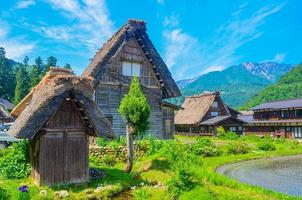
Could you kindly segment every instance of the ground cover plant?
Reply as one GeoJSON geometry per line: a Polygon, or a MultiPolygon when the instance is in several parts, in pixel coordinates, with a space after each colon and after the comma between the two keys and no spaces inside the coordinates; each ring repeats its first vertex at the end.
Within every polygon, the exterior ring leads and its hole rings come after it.
{"type": "MultiPolygon", "coordinates": [[[[9,179],[6,177],[1,177],[0,182],[0,199],[18,199],[22,198],[39,199],[55,199],[60,197],[60,191],[65,190],[69,193],[64,199],[167,199],[264,199],[300,199],[297,197],[293,197],[267,190],[263,188],[247,185],[216,173],[215,169],[223,164],[264,157],[273,157],[291,155],[302,153],[302,147],[297,141],[285,139],[259,138],[255,136],[214,138],[175,136],[175,140],[157,140],[151,137],[144,139],[135,141],[135,145],[139,145],[146,153],[135,157],[136,161],[130,174],[123,171],[124,161],[120,160],[113,156],[90,156],[90,166],[103,171],[106,175],[104,178],[92,181],[86,184],[50,187],[39,187],[35,185],[29,177],[18,179],[9,179]],[[23,192],[19,189],[25,185],[27,192],[23,192]]],[[[119,146],[125,146],[125,137],[114,140],[108,140],[98,139],[97,143],[102,148],[116,148],[119,146]]],[[[1,158],[6,157],[7,151],[0,151],[1,158]]]]}

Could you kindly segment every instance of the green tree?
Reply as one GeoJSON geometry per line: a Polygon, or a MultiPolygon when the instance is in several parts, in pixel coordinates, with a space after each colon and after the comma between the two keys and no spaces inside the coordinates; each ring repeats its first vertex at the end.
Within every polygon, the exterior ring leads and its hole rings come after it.
{"type": "Polygon", "coordinates": [[[56,67],[57,60],[58,59],[53,56],[51,56],[47,58],[46,71],[47,72],[48,71],[50,67],[56,67]]]}
{"type": "Polygon", "coordinates": [[[150,114],[150,107],[148,103],[146,98],[143,93],[137,77],[133,77],[128,94],[122,99],[119,108],[119,112],[126,122],[126,128],[127,150],[127,164],[124,170],[127,172],[131,172],[133,165],[133,136],[138,134],[142,134],[144,132],[148,129],[149,125],[148,119],[150,114]]]}
{"type": "Polygon", "coordinates": [[[15,82],[15,75],[13,67],[5,56],[6,56],[6,53],[4,48],[2,47],[0,47],[0,89],[0,97],[12,100],[14,96],[15,82]]]}
{"type": "Polygon", "coordinates": [[[16,83],[15,94],[14,103],[17,104],[27,95],[30,89],[30,79],[27,70],[28,62],[29,60],[27,56],[24,59],[24,64],[19,64],[21,65],[17,68],[16,75],[16,83]]]}
{"type": "Polygon", "coordinates": [[[38,57],[35,59],[35,63],[32,68],[30,72],[30,85],[31,87],[35,87],[40,81],[41,80],[43,75],[44,75],[45,71],[46,70],[41,58],[42,57],[38,57]]]}
{"type": "Polygon", "coordinates": [[[64,66],[65,69],[70,69],[71,71],[72,68],[70,64],[66,63],[64,66]]]}
{"type": "Polygon", "coordinates": [[[42,59],[39,55],[35,60],[35,64],[37,67],[38,72],[39,70],[39,75],[41,79],[42,77],[46,72],[47,71],[46,68],[45,64],[44,64],[42,59]]]}

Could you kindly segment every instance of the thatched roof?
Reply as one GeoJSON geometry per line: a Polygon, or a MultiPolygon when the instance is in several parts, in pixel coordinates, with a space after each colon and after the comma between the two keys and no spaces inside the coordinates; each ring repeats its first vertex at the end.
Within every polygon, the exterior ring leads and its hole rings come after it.
{"type": "Polygon", "coordinates": [[[74,76],[70,70],[59,68],[51,68],[50,70],[41,81],[15,108],[12,112],[12,116],[18,117],[8,132],[11,135],[20,138],[25,138],[32,139],[36,134],[56,111],[62,103],[63,101],[68,100],[74,101],[77,106],[83,109],[83,118],[87,119],[86,123],[94,135],[103,136],[111,136],[111,127],[110,123],[102,114],[98,107],[92,99],[93,91],[92,82],[91,78],[74,76]]]}
{"type": "Polygon", "coordinates": [[[198,124],[203,118],[211,106],[219,92],[204,92],[204,93],[197,95],[190,96],[186,97],[184,102],[181,107],[185,108],[184,109],[177,112],[175,116],[175,124],[198,124]]]}
{"type": "Polygon", "coordinates": [[[135,38],[145,54],[149,62],[150,62],[157,77],[160,82],[163,89],[164,98],[170,98],[180,96],[180,92],[178,87],[173,78],[166,65],[155,48],[148,36],[146,32],[146,26],[144,21],[138,20],[129,19],[128,22],[119,29],[103,46],[96,54],[91,62],[82,75],[92,77],[94,80],[94,84],[96,84],[100,78],[108,69],[111,60],[116,56],[122,48],[130,39],[135,38]]]}

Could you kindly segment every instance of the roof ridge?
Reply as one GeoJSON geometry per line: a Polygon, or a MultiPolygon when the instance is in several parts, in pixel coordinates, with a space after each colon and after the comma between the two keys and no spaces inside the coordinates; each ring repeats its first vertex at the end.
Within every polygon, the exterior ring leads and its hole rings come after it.
{"type": "Polygon", "coordinates": [[[260,104],[259,105],[267,103],[272,103],[285,101],[298,100],[302,100],[302,98],[289,98],[291,99],[278,100],[265,102],[260,104]]]}

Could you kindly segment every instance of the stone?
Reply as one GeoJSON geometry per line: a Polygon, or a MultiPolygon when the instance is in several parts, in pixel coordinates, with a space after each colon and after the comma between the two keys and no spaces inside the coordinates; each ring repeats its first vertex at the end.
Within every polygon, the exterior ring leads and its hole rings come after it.
{"type": "Polygon", "coordinates": [[[94,194],[88,194],[87,197],[88,200],[96,200],[97,198],[98,197],[94,194]]]}
{"type": "Polygon", "coordinates": [[[47,197],[48,195],[48,191],[46,190],[42,190],[39,192],[39,196],[42,197],[47,197]]]}
{"type": "Polygon", "coordinates": [[[58,194],[59,198],[65,198],[69,196],[69,192],[66,190],[60,190],[58,194]]]}

